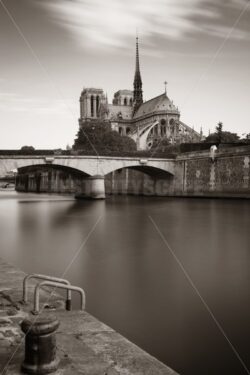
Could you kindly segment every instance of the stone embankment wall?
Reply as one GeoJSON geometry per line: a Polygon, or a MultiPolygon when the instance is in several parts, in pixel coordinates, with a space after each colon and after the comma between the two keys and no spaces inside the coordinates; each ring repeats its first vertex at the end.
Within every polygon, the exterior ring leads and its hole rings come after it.
{"type": "Polygon", "coordinates": [[[177,158],[175,167],[176,175],[179,175],[179,180],[182,181],[182,187],[180,182],[176,184],[175,193],[184,196],[198,196],[231,197],[243,197],[250,198],[250,149],[250,146],[241,147],[226,149],[220,149],[216,151],[214,161],[208,151],[205,151],[197,153],[189,153],[177,158]]]}
{"type": "MultiPolygon", "coordinates": [[[[56,334],[57,346],[57,355],[60,361],[58,370],[53,374],[60,375],[73,374],[77,375],[82,374],[94,375],[99,374],[122,375],[126,374],[135,375],[178,375],[177,373],[101,322],[96,319],[85,311],[64,311],[64,298],[55,291],[41,290],[41,306],[46,304],[49,308],[45,309],[44,313],[48,315],[56,315],[60,323],[56,334]]],[[[29,304],[22,304],[22,284],[25,274],[0,258],[0,375],[21,375],[21,364],[24,359],[24,335],[19,325],[24,319],[35,320],[31,312],[33,305],[32,296],[36,282],[29,282],[29,304]]]]}
{"type": "MultiPolygon", "coordinates": [[[[243,197],[250,198],[250,146],[242,146],[244,147],[224,148],[220,149],[215,152],[215,158],[213,159],[208,151],[195,152],[182,154],[175,159],[174,174],[172,174],[152,168],[127,168],[119,169],[110,173],[105,176],[105,190],[106,194],[124,194],[158,196],[177,196],[230,197],[243,197]]],[[[28,169],[17,177],[17,191],[41,192],[58,193],[69,193],[73,194],[83,191],[86,184],[86,178],[82,174],[72,173],[68,171],[62,171],[47,167],[40,170],[33,171],[28,169]]]]}
{"type": "Polygon", "coordinates": [[[183,196],[224,197],[243,197],[250,198],[250,147],[247,146],[228,149],[224,148],[215,152],[215,158],[213,159],[208,151],[195,152],[182,154],[176,158],[175,163],[174,176],[169,174],[156,175],[150,175],[137,171],[127,169],[113,172],[106,177],[106,193],[111,194],[127,194],[142,195],[165,196],[183,196]]]}

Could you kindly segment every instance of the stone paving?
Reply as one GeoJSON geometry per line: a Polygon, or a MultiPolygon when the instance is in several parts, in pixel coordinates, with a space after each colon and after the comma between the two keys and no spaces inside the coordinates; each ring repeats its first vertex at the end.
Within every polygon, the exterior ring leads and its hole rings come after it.
{"type": "MultiPolygon", "coordinates": [[[[48,304],[49,308],[45,313],[56,315],[60,322],[56,335],[57,341],[57,350],[60,361],[59,369],[53,374],[58,375],[82,374],[90,375],[178,375],[174,371],[130,342],[119,334],[84,311],[65,311],[63,297],[56,293],[48,302],[49,292],[44,289],[41,294],[41,305],[48,304]]],[[[21,374],[20,366],[24,357],[24,336],[20,328],[20,323],[25,318],[36,319],[30,312],[33,307],[31,303],[25,305],[21,304],[22,294],[22,282],[25,274],[0,259],[0,375],[14,375],[21,374]]],[[[29,288],[29,297],[36,283],[31,281],[29,288]]]]}

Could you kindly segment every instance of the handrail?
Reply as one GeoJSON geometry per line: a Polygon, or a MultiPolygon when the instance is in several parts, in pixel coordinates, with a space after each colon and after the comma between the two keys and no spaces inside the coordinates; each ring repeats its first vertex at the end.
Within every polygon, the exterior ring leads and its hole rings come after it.
{"type": "Polygon", "coordinates": [[[51,281],[42,281],[36,286],[34,296],[34,310],[31,312],[36,315],[39,314],[39,304],[40,288],[43,286],[54,286],[54,287],[68,290],[75,291],[79,292],[81,296],[81,310],[84,310],[86,301],[85,293],[82,288],[70,285],[64,285],[60,283],[51,281]]]}
{"type": "MultiPolygon", "coordinates": [[[[28,295],[27,288],[28,280],[32,278],[40,279],[44,280],[57,282],[60,283],[67,285],[71,285],[69,281],[68,280],[56,277],[44,275],[42,274],[37,274],[33,273],[35,274],[30,274],[25,277],[23,281],[23,303],[27,303],[28,301],[28,295]]],[[[66,310],[70,311],[71,309],[71,291],[69,288],[67,291],[66,310]]]]}

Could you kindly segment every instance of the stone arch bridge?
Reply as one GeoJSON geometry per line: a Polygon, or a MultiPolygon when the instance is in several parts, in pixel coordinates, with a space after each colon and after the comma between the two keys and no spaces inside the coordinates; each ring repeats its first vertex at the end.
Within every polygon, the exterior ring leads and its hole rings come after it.
{"type": "Polygon", "coordinates": [[[84,182],[84,186],[80,195],[96,198],[104,198],[105,194],[104,177],[112,172],[129,168],[141,171],[149,175],[156,177],[158,176],[162,178],[172,176],[174,175],[174,159],[168,159],[149,158],[135,157],[84,156],[72,155],[68,156],[60,155],[31,155],[24,156],[20,155],[0,155],[0,176],[6,176],[12,171],[19,173],[28,169],[34,173],[40,169],[48,167],[75,173],[81,176],[84,182]]]}

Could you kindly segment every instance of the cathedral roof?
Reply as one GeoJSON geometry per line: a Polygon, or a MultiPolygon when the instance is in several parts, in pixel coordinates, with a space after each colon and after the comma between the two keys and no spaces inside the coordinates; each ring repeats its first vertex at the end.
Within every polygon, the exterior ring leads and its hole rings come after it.
{"type": "Polygon", "coordinates": [[[114,94],[114,96],[123,95],[133,95],[133,91],[127,89],[123,89],[118,91],[114,94]]]}
{"type": "Polygon", "coordinates": [[[133,110],[132,106],[116,105],[109,104],[108,107],[109,112],[109,116],[108,116],[110,120],[128,120],[132,118],[132,110],[133,110]]]}
{"type": "Polygon", "coordinates": [[[140,106],[136,112],[133,118],[138,118],[145,115],[155,112],[164,111],[174,111],[178,112],[178,109],[168,97],[164,92],[163,94],[162,94],[143,103],[140,106]]]}

